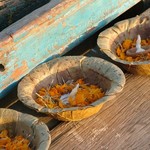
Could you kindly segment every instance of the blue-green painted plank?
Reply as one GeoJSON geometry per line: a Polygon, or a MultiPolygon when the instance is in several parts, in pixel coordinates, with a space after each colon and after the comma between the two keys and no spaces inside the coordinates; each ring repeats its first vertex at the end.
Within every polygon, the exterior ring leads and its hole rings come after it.
{"type": "MultiPolygon", "coordinates": [[[[16,36],[11,36],[13,37],[13,41],[11,45],[11,51],[7,56],[7,61],[5,65],[6,70],[5,73],[1,73],[0,80],[1,84],[0,85],[0,97],[3,97],[18,81],[32,69],[43,61],[51,59],[56,56],[61,56],[61,54],[69,50],[81,42],[114,19],[128,9],[140,1],[138,0],[122,0],[120,3],[120,0],[94,0],[96,1],[90,0],[79,0],[73,2],[58,14],[53,17],[53,14],[49,15],[49,20],[46,20],[46,22],[40,25],[35,25],[29,30],[16,36]],[[13,74],[19,70],[21,73],[18,77],[13,74]],[[53,19],[53,23],[47,23],[53,19]],[[25,71],[21,72],[21,69],[25,71]]],[[[7,48],[4,47],[0,47],[0,51],[7,51],[7,48]]],[[[9,35],[10,31],[8,28],[5,32],[9,35]]],[[[32,15],[35,13],[33,11],[32,15]]]]}

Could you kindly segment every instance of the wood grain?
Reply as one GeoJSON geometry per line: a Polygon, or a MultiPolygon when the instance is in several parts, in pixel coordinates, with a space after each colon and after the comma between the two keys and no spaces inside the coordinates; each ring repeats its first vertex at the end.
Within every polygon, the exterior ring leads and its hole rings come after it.
{"type": "Polygon", "coordinates": [[[0,31],[2,31],[2,30],[10,25],[20,19],[26,15],[30,13],[36,9],[44,5],[49,2],[51,1],[49,0],[41,0],[43,1],[37,0],[0,0],[0,31]]]}
{"type": "MultiPolygon", "coordinates": [[[[150,109],[149,111],[150,103],[150,81],[149,77],[143,76],[137,76],[126,74],[126,84],[124,90],[119,94],[118,94],[116,98],[106,103],[99,113],[89,118],[79,122],[60,122],[40,113],[36,113],[36,112],[24,106],[21,102],[17,102],[13,103],[17,99],[13,89],[12,95],[6,98],[1,100],[0,107],[6,107],[10,108],[39,117],[40,119],[46,123],[51,131],[52,139],[52,143],[49,150],[85,150],[83,149],[89,150],[91,149],[94,150],[149,150],[150,148],[150,125],[149,127],[150,121],[150,109]]],[[[97,54],[91,50],[90,53],[86,54],[88,56],[96,56],[101,57],[101,54],[97,54]]]]}
{"type": "Polygon", "coordinates": [[[92,117],[76,123],[71,122],[67,123],[63,123],[59,125],[51,131],[52,139],[52,143],[50,149],[53,150],[62,150],[66,149],[71,150],[82,150],[86,149],[91,150],[108,150],[106,149],[113,150],[123,150],[121,149],[132,150],[134,149],[139,150],[146,150],[150,149],[150,125],[149,127],[150,119],[150,88],[149,90],[150,85],[150,81],[149,77],[143,76],[138,76],[130,75],[126,74],[127,82],[124,89],[122,93],[118,94],[117,98],[111,101],[107,102],[100,112],[92,117]]]}
{"type": "Polygon", "coordinates": [[[0,108],[6,108],[13,109],[20,112],[32,115],[36,117],[38,117],[39,121],[41,121],[45,123],[49,128],[50,129],[54,128],[54,127],[60,123],[61,122],[55,119],[49,115],[49,116],[45,114],[39,113],[34,110],[29,108],[26,106],[20,101],[19,100],[17,97],[17,89],[14,89],[8,96],[3,99],[1,99],[0,108]]]}
{"type": "MultiPolygon", "coordinates": [[[[93,4],[91,0],[51,0],[50,2],[36,10],[30,13],[13,24],[7,28],[0,32],[0,50],[2,58],[1,64],[6,69],[0,72],[0,99],[7,95],[10,90],[17,84],[20,79],[31,71],[31,70],[44,61],[47,61],[51,59],[62,55],[73,48],[100,29],[123,13],[125,11],[139,2],[141,0],[124,0],[120,1],[112,0],[104,1],[106,0],[95,0],[93,4]],[[98,10],[101,8],[101,11],[98,10]]],[[[24,12],[24,9],[21,9],[21,12],[24,12]]],[[[30,3],[31,0],[26,0],[30,3]]],[[[23,13],[17,13],[18,15],[23,13]]],[[[37,1],[41,2],[40,0],[37,1]]]]}

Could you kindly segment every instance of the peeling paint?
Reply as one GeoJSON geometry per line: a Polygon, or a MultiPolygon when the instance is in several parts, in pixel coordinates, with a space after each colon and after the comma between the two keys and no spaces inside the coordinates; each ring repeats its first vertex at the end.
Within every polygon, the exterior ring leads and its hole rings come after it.
{"type": "Polygon", "coordinates": [[[122,0],[122,5],[119,4],[119,0],[95,0],[94,2],[91,0],[63,0],[56,4],[56,1],[52,0],[53,4],[51,2],[37,10],[33,11],[33,12],[1,32],[0,33],[0,61],[5,60],[6,69],[5,73],[0,75],[0,98],[4,96],[10,90],[14,83],[15,83],[35,67],[42,62],[46,60],[49,60],[57,56],[57,57],[69,50],[84,40],[92,34],[104,26],[119,15],[140,1],[141,0],[122,0]],[[8,56],[4,60],[4,55],[8,56]]]}
{"type": "Polygon", "coordinates": [[[10,76],[10,78],[14,79],[12,80],[17,80],[23,73],[24,75],[24,71],[25,73],[27,69],[28,71],[28,66],[26,61],[22,61],[22,66],[19,67],[15,70],[14,71],[10,76]]]}

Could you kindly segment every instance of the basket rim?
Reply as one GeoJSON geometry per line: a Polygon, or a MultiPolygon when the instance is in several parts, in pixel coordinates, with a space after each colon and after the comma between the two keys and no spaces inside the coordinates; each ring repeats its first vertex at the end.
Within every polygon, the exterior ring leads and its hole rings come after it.
{"type": "Polygon", "coordinates": [[[121,31],[119,26],[123,24],[125,24],[129,26],[133,23],[134,25],[133,24],[132,28],[136,26],[137,25],[141,25],[145,23],[145,22],[149,22],[150,20],[150,16],[144,16],[140,15],[142,16],[137,16],[127,19],[122,20],[116,23],[112,26],[101,32],[98,36],[97,40],[97,44],[100,50],[101,51],[103,52],[111,59],[122,64],[129,65],[148,65],[150,64],[150,60],[142,61],[136,61],[130,62],[125,60],[121,60],[120,58],[116,56],[116,54],[112,52],[111,47],[107,48],[105,48],[102,46],[101,45],[102,41],[101,43],[99,42],[101,38],[105,38],[105,40],[109,40],[110,39],[105,37],[107,37],[107,32],[109,31],[110,33],[110,31],[119,35],[120,34],[126,31],[126,29],[127,28],[127,30],[131,30],[128,27],[124,27],[124,31],[123,29],[121,33],[121,31]],[[114,28],[114,27],[118,29],[117,31],[119,32],[115,32],[114,30],[110,30],[114,28]]]}
{"type": "MultiPolygon", "coordinates": [[[[31,121],[31,125],[32,125],[31,127],[27,125],[27,126],[33,130],[34,130],[33,133],[36,133],[36,130],[38,133],[41,128],[42,134],[44,134],[44,136],[40,136],[39,146],[37,150],[40,150],[38,149],[43,148],[48,149],[51,143],[51,136],[48,128],[46,124],[40,121],[39,120],[38,118],[32,115],[25,113],[23,113],[19,111],[13,109],[5,108],[0,108],[0,113],[2,114],[6,114],[4,113],[8,112],[11,112],[11,116],[13,114],[17,114],[17,116],[16,120],[13,121],[16,122],[20,122],[20,118],[22,123],[26,123],[27,121],[31,121]],[[40,145],[41,143],[41,141],[43,141],[42,145],[40,145]],[[44,146],[43,144],[44,142],[44,146]]],[[[7,117],[6,115],[5,118],[8,117],[9,119],[9,117],[8,113],[7,113],[7,117]]]]}
{"type": "MultiPolygon", "coordinates": [[[[39,112],[46,113],[51,113],[53,114],[67,111],[71,111],[87,109],[93,107],[94,107],[103,103],[109,100],[114,98],[116,94],[122,91],[125,84],[125,78],[124,74],[120,68],[113,64],[101,58],[92,57],[80,56],[62,56],[64,57],[56,58],[54,59],[42,64],[35,68],[36,69],[42,66],[42,65],[52,63],[53,61],[67,59],[73,60],[71,59],[76,58],[80,60],[83,59],[81,60],[87,59],[92,61],[96,61],[100,64],[103,61],[107,63],[104,65],[108,65],[108,63],[111,67],[111,69],[117,70],[119,72],[120,76],[120,78],[121,82],[119,83],[115,82],[115,81],[113,82],[114,84],[118,89],[119,86],[120,90],[118,91],[114,91],[116,90],[111,88],[113,88],[111,85],[110,91],[106,91],[106,92],[105,96],[101,98],[87,106],[82,107],[78,107],[62,108],[53,108],[51,109],[40,105],[35,102],[33,98],[28,96],[28,97],[23,96],[19,94],[19,92],[22,87],[21,88],[21,83],[26,77],[26,75],[18,85],[18,97],[23,103],[25,105],[33,109],[34,109],[39,112]],[[32,103],[31,105],[31,102],[34,102],[34,104],[32,103]]],[[[119,75],[118,76],[119,78],[119,75]]]]}

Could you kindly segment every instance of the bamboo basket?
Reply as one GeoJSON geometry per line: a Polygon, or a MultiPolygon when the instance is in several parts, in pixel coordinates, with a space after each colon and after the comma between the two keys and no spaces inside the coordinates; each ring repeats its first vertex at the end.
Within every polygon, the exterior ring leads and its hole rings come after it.
{"type": "Polygon", "coordinates": [[[115,51],[118,45],[119,45],[126,39],[132,39],[137,38],[138,33],[140,35],[142,39],[150,38],[150,17],[148,16],[149,14],[148,13],[147,16],[143,16],[143,15],[121,21],[117,23],[113,26],[105,30],[99,34],[98,38],[97,43],[101,51],[105,53],[109,57],[120,65],[126,70],[131,73],[135,74],[146,75],[150,75],[150,60],[148,61],[143,61],[127,62],[129,61],[119,59],[117,56],[115,51]]]}
{"type": "Polygon", "coordinates": [[[46,125],[38,120],[37,118],[30,115],[26,114],[10,109],[8,109],[0,108],[0,131],[5,129],[9,131],[10,136],[22,135],[23,136],[28,139],[29,139],[31,149],[42,150],[48,150],[51,142],[51,137],[49,133],[49,131],[46,125]]]}
{"type": "Polygon", "coordinates": [[[91,57],[75,56],[67,56],[65,57],[57,58],[52,60],[37,67],[35,69],[22,79],[18,86],[18,96],[21,101],[26,105],[31,108],[43,113],[50,114],[56,118],[60,120],[67,121],[78,121],[88,117],[98,112],[102,107],[105,102],[115,97],[117,93],[121,92],[124,86],[125,82],[125,77],[122,71],[116,66],[102,59],[98,58],[91,57]],[[82,107],[78,107],[50,109],[40,105],[35,102],[36,95],[35,93],[42,87],[48,87],[49,83],[53,80],[53,86],[57,83],[62,83],[62,77],[64,81],[72,80],[76,80],[80,78],[84,78],[87,82],[87,83],[99,85],[102,89],[106,92],[104,97],[92,103],[88,106],[82,107]]]}

